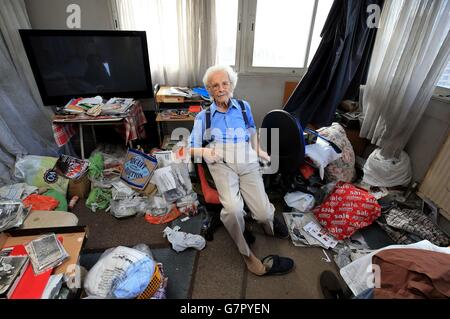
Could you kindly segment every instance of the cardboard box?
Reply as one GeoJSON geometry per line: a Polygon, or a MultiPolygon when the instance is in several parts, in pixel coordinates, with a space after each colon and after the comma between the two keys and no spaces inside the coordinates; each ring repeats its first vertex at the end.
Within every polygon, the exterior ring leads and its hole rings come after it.
{"type": "Polygon", "coordinates": [[[0,251],[4,248],[19,245],[23,245],[45,234],[51,233],[55,233],[57,237],[63,237],[62,243],[69,256],[70,257],[60,265],[54,269],[53,274],[65,274],[69,276],[74,275],[77,268],[73,266],[78,264],[79,257],[87,239],[88,231],[87,226],[75,226],[71,227],[56,227],[48,228],[26,229],[19,229],[7,230],[1,233],[0,234],[0,251]]]}
{"type": "Polygon", "coordinates": [[[137,191],[145,196],[149,196],[150,197],[155,195],[157,191],[157,189],[156,185],[149,182],[145,188],[146,189],[139,191],[138,189],[137,191]]]}
{"type": "Polygon", "coordinates": [[[87,198],[90,192],[90,189],[91,183],[86,173],[84,176],[76,180],[71,180],[69,181],[68,190],[68,200],[70,200],[73,196],[77,196],[81,199],[83,198],[87,198]]]}

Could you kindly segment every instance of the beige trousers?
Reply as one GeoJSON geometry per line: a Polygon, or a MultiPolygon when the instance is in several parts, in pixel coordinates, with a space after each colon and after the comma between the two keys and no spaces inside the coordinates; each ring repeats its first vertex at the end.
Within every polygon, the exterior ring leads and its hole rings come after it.
{"type": "Polygon", "coordinates": [[[223,207],[220,214],[220,218],[242,255],[250,256],[250,249],[243,235],[245,228],[244,213],[244,200],[254,219],[261,224],[267,234],[273,235],[273,220],[275,208],[270,202],[265,190],[260,168],[259,163],[254,161],[249,163],[237,161],[233,163],[223,163],[207,164],[219,194],[219,198],[223,207]]]}

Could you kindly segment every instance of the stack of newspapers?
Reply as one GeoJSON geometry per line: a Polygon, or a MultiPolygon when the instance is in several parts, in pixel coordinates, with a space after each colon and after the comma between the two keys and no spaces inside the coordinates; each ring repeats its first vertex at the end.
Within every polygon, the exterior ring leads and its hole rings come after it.
{"type": "Polygon", "coordinates": [[[134,99],[130,98],[110,98],[102,107],[102,111],[101,113],[105,115],[123,115],[127,114],[132,105],[134,105],[134,99]]]}

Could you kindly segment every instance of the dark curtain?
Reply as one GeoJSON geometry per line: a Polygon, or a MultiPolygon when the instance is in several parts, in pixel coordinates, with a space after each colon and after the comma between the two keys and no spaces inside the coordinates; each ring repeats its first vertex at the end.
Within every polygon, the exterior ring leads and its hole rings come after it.
{"type": "Polygon", "coordinates": [[[328,16],[321,34],[322,40],[306,74],[302,79],[285,105],[284,110],[296,115],[304,127],[308,124],[313,124],[321,127],[331,125],[336,108],[344,99],[357,99],[360,85],[365,83],[377,28],[368,28],[367,20],[371,13],[366,12],[369,4],[377,4],[382,8],[383,0],[335,0],[328,16]]]}

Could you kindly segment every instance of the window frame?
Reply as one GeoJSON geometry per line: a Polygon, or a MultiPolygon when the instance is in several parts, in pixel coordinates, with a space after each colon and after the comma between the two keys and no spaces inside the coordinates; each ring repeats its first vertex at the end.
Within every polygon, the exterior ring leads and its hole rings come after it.
{"type": "Polygon", "coordinates": [[[314,30],[314,26],[316,19],[319,2],[319,0],[314,0],[314,3],[311,22],[309,28],[308,41],[306,49],[305,59],[303,63],[303,67],[298,68],[288,67],[256,67],[252,66],[256,24],[256,18],[257,0],[239,0],[238,9],[238,21],[236,41],[235,66],[236,71],[245,74],[279,74],[295,76],[301,76],[308,70],[308,63],[314,30]]]}

